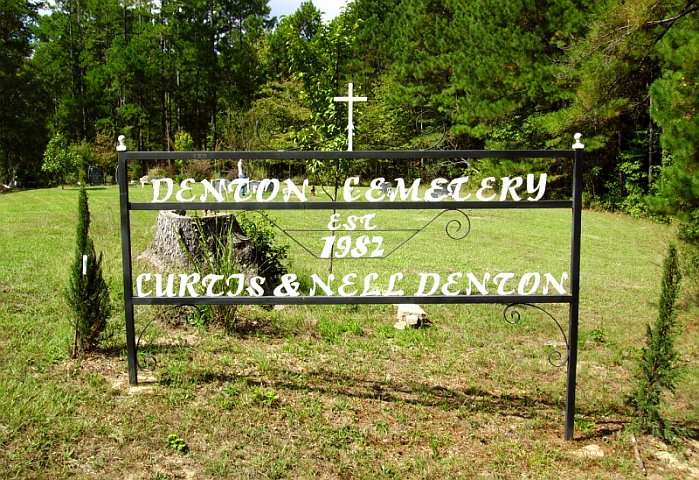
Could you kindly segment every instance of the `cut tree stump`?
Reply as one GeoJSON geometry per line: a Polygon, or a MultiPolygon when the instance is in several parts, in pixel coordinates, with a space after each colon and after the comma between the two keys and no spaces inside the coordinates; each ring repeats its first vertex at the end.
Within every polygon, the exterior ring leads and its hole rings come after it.
{"type": "MultiPolygon", "coordinates": [[[[193,267],[191,259],[203,258],[203,248],[200,231],[202,229],[207,251],[213,251],[230,237],[235,243],[235,255],[241,270],[248,278],[259,275],[264,266],[259,263],[264,260],[262,256],[257,254],[249,237],[246,236],[234,214],[228,213],[207,215],[196,217],[188,216],[179,211],[160,211],[157,218],[153,240],[150,245],[137,259],[146,261],[162,272],[177,270],[191,271],[193,267]],[[180,246],[180,230],[187,253],[180,246]]],[[[272,296],[276,283],[265,278],[262,288],[266,296],[272,296]]]]}
{"type": "Polygon", "coordinates": [[[160,211],[157,217],[153,241],[148,249],[139,257],[149,261],[162,271],[174,267],[191,267],[190,258],[198,259],[203,255],[202,246],[202,237],[206,242],[207,248],[211,251],[216,248],[219,239],[227,237],[230,231],[236,244],[236,249],[239,261],[244,265],[250,257],[250,242],[233,214],[219,214],[194,217],[181,214],[175,211],[160,211]],[[182,235],[182,239],[189,253],[183,251],[180,245],[180,231],[182,235]]]}

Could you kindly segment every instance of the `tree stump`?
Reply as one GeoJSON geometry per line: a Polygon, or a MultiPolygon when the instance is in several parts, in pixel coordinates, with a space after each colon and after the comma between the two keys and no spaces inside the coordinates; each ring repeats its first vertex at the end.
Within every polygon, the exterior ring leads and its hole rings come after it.
{"type": "MultiPolygon", "coordinates": [[[[229,240],[234,242],[234,253],[240,267],[240,272],[249,277],[258,275],[266,267],[260,263],[264,257],[258,256],[252,241],[245,234],[235,216],[230,213],[206,215],[197,217],[187,216],[181,211],[160,211],[156,221],[154,237],[149,247],[138,258],[149,262],[162,273],[171,270],[190,270],[194,267],[192,260],[196,261],[204,256],[205,251],[214,252],[229,240]],[[186,250],[181,247],[182,243],[186,250]]],[[[262,286],[266,296],[272,295],[276,282],[266,280],[262,286]]]]}
{"type": "Polygon", "coordinates": [[[218,214],[195,217],[184,215],[176,211],[160,211],[156,221],[154,237],[150,247],[139,257],[149,261],[161,270],[165,270],[169,267],[191,267],[191,259],[201,258],[205,248],[210,252],[216,249],[219,241],[232,234],[231,238],[236,242],[236,253],[242,264],[249,256],[250,243],[233,214],[218,214]],[[186,251],[180,246],[182,241],[186,251]]]}

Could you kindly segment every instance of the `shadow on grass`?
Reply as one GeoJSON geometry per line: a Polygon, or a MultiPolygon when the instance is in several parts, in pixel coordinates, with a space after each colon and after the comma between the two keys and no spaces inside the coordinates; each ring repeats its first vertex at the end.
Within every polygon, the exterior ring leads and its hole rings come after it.
{"type": "MultiPolygon", "coordinates": [[[[396,381],[372,380],[331,371],[321,370],[300,373],[285,369],[267,370],[267,376],[238,375],[216,372],[200,372],[194,374],[192,380],[197,383],[226,382],[243,382],[252,387],[261,386],[278,390],[284,389],[305,392],[313,392],[331,396],[347,397],[435,408],[445,411],[457,411],[461,414],[476,413],[489,413],[504,417],[517,417],[523,419],[542,418],[542,412],[546,412],[547,418],[558,417],[562,428],[566,402],[543,395],[537,396],[491,392],[475,386],[458,389],[422,382],[401,383],[396,381]]],[[[577,408],[575,421],[583,419],[593,422],[595,427],[586,433],[576,428],[575,441],[586,441],[608,437],[622,431],[632,421],[628,411],[620,407],[610,408],[606,405],[598,405],[598,408],[577,408]],[[609,418],[610,412],[616,418],[609,418]]],[[[691,423],[673,423],[684,438],[699,439],[699,425],[691,423]]]]}
{"type": "MultiPolygon", "coordinates": [[[[209,323],[202,328],[214,331],[218,329],[233,337],[243,338],[254,337],[281,338],[289,336],[293,331],[281,327],[270,318],[260,314],[253,315],[248,311],[246,315],[239,314],[233,325],[228,327],[216,322],[209,323]]],[[[183,330],[189,328],[196,327],[196,316],[195,306],[191,305],[161,307],[156,313],[155,319],[163,326],[169,329],[183,330]]],[[[141,337],[153,322],[140,332],[141,337]]]]}
{"type": "Polygon", "coordinates": [[[239,319],[229,333],[232,335],[243,338],[252,337],[258,337],[281,338],[287,337],[291,332],[282,328],[270,319],[260,316],[256,316],[251,318],[243,318],[239,319]]]}
{"type": "MultiPolygon", "coordinates": [[[[193,348],[192,346],[183,344],[147,344],[139,346],[138,351],[139,354],[151,355],[162,354],[177,354],[193,348]]],[[[127,357],[127,352],[125,346],[120,346],[118,345],[96,349],[94,353],[108,357],[127,357]]]]}
{"type": "MultiPolygon", "coordinates": [[[[457,389],[421,382],[409,382],[403,383],[390,380],[376,380],[363,378],[326,370],[320,370],[304,372],[274,368],[265,371],[266,375],[239,375],[232,373],[193,369],[187,372],[187,382],[196,385],[215,383],[243,382],[251,387],[262,386],[279,390],[287,390],[328,395],[439,408],[446,411],[454,410],[488,412],[496,412],[502,415],[514,416],[522,418],[532,418],[537,410],[548,409],[565,410],[564,402],[541,396],[536,398],[525,394],[501,394],[490,392],[474,386],[463,389],[457,389]]],[[[150,344],[139,347],[139,356],[153,356],[163,354],[174,354],[178,356],[194,348],[189,345],[167,344],[150,344]]],[[[125,356],[124,347],[112,347],[98,351],[103,355],[112,356],[125,356]]]]}
{"type": "MultiPolygon", "coordinates": [[[[447,411],[478,412],[489,412],[504,416],[512,416],[527,419],[539,416],[542,410],[554,410],[562,419],[565,408],[564,401],[541,395],[536,397],[524,394],[494,393],[475,386],[458,389],[422,382],[401,382],[385,380],[373,380],[325,370],[320,370],[301,373],[283,369],[266,370],[266,376],[238,375],[220,372],[192,372],[191,381],[196,384],[213,383],[244,382],[250,386],[263,386],[269,388],[318,393],[333,396],[343,396],[361,399],[437,408],[447,411]]],[[[579,415],[595,417],[602,416],[601,412],[577,410],[579,415]]],[[[613,412],[624,416],[626,412],[613,412]]]]}
{"type": "MultiPolygon", "coordinates": [[[[542,412],[559,417],[562,424],[565,410],[565,402],[546,395],[533,396],[525,394],[495,393],[472,385],[463,389],[451,388],[424,382],[401,382],[390,380],[374,380],[326,370],[299,372],[287,369],[272,369],[265,370],[265,375],[239,375],[232,373],[193,369],[186,373],[188,383],[194,385],[217,383],[243,383],[250,387],[260,387],[326,395],[336,397],[344,397],[434,408],[463,413],[489,413],[505,417],[509,416],[526,419],[541,418],[542,412]]],[[[587,431],[576,429],[576,441],[587,441],[609,437],[623,430],[630,423],[629,411],[598,404],[598,408],[577,408],[576,420],[587,420],[595,425],[587,431]],[[609,413],[614,414],[618,418],[608,418],[609,413]]],[[[139,347],[139,357],[155,358],[158,354],[174,354],[179,356],[195,347],[190,345],[166,344],[150,344],[139,347]]],[[[693,439],[699,439],[699,425],[674,423],[677,428],[683,432],[682,436],[693,439]]],[[[114,347],[98,351],[103,355],[114,356],[125,355],[125,348],[114,347]]],[[[140,370],[151,371],[162,365],[156,361],[152,363],[145,361],[140,370]]]]}

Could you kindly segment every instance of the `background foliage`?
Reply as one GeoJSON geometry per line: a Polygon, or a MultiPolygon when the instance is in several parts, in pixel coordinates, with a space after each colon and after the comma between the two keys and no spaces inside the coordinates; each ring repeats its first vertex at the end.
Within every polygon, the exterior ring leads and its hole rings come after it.
{"type": "MultiPolygon", "coordinates": [[[[108,0],[60,0],[38,13],[38,1],[6,0],[0,12],[0,92],[5,103],[0,111],[0,178],[5,184],[14,179],[27,186],[49,183],[54,177],[38,168],[48,139],[59,133],[71,144],[83,144],[81,158],[104,165],[115,162],[110,148],[120,132],[126,134],[131,148],[176,150],[177,135],[186,135],[191,149],[344,149],[345,106],[332,103],[332,96],[345,92],[347,81],[354,81],[356,92],[370,97],[370,103],[358,106],[355,149],[412,148],[569,148],[574,131],[584,131],[590,156],[585,169],[586,198],[592,204],[641,216],[653,212],[677,215],[683,223],[682,237],[692,243],[699,239],[698,107],[699,7],[695,0],[544,0],[353,0],[332,22],[323,23],[319,10],[308,0],[289,16],[271,19],[267,0],[126,1],[108,0]]],[[[415,175],[439,175],[415,165],[415,175]]],[[[483,165],[482,171],[489,174],[495,165],[483,165]]]]}

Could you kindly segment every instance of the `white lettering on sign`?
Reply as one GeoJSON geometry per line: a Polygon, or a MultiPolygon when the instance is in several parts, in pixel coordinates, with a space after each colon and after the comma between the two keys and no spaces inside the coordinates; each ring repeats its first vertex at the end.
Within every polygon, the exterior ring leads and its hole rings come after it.
{"type": "Polygon", "coordinates": [[[397,198],[401,201],[419,201],[419,193],[420,179],[414,180],[410,187],[406,189],[405,180],[402,178],[395,178],[396,184],[395,190],[389,195],[389,199],[394,202],[397,198]]]}
{"type": "Polygon", "coordinates": [[[224,294],[223,290],[219,290],[219,287],[217,287],[217,284],[225,279],[225,275],[211,274],[207,274],[202,280],[202,285],[206,287],[205,297],[216,297],[223,296],[224,294]],[[213,290],[216,289],[216,291],[213,290]]]}
{"type": "MultiPolygon", "coordinates": [[[[565,294],[569,273],[527,272],[519,276],[513,272],[448,272],[419,272],[408,275],[402,271],[385,274],[371,272],[363,276],[356,272],[313,274],[304,282],[294,273],[282,274],[278,284],[267,285],[264,277],[239,274],[225,275],[212,272],[205,275],[197,273],[162,274],[146,273],[138,275],[135,281],[137,297],[217,297],[264,296],[266,290],[276,297],[321,296],[423,296],[494,295],[498,296],[548,294],[565,294]],[[301,284],[308,285],[308,292],[301,291],[301,284]]],[[[420,177],[409,182],[399,177],[392,182],[381,176],[364,182],[357,176],[346,177],[339,193],[344,202],[365,202],[369,208],[372,202],[433,202],[450,200],[465,201],[474,198],[481,202],[538,201],[545,196],[547,173],[508,177],[486,177],[476,181],[468,176],[452,178],[436,178],[424,183],[420,177]]],[[[196,181],[188,177],[177,184],[168,178],[152,179],[154,203],[168,202],[173,198],[179,202],[226,202],[232,198],[235,203],[253,200],[262,203],[281,201],[307,202],[308,178],[298,184],[291,179],[265,178],[254,182],[247,178],[196,181]]],[[[316,258],[331,259],[385,258],[384,239],[379,228],[375,213],[357,215],[337,212],[330,215],[326,224],[328,234],[320,238],[322,244],[316,258]]]]}
{"type": "Polygon", "coordinates": [[[250,197],[250,190],[249,186],[250,180],[247,178],[238,178],[230,181],[227,189],[229,193],[234,193],[234,202],[240,202],[250,197]]]}
{"type": "Polygon", "coordinates": [[[195,179],[189,178],[183,180],[180,185],[180,189],[176,192],[176,200],[179,202],[193,202],[195,199],[195,195],[191,194],[185,198],[184,194],[192,191],[192,187],[188,185],[196,183],[195,179]]]}
{"type": "Polygon", "coordinates": [[[419,276],[420,282],[417,290],[416,295],[421,296],[425,295],[427,296],[432,295],[438,290],[440,282],[440,275],[436,273],[420,273],[419,276]],[[429,290],[427,287],[429,281],[429,290]]]}
{"type": "Polygon", "coordinates": [[[450,287],[458,284],[459,280],[463,277],[463,272],[455,272],[448,275],[447,280],[441,287],[441,294],[448,296],[454,296],[459,295],[460,291],[459,289],[454,290],[450,290],[450,287]]]}
{"type": "Polygon", "coordinates": [[[560,275],[560,282],[550,273],[545,273],[544,275],[545,283],[543,289],[543,294],[545,295],[549,293],[550,287],[553,287],[557,293],[561,294],[565,294],[566,292],[564,285],[564,282],[568,280],[568,273],[565,272],[560,275]]]}
{"type": "Polygon", "coordinates": [[[531,174],[527,174],[527,193],[531,194],[536,193],[536,197],[529,197],[528,200],[531,201],[536,201],[540,200],[543,196],[545,192],[547,179],[547,173],[539,174],[539,181],[535,187],[534,182],[535,175],[531,174]]]}
{"type": "MultiPolygon", "coordinates": [[[[396,201],[421,201],[430,202],[447,200],[466,201],[473,197],[480,201],[523,201],[540,201],[546,192],[547,173],[510,177],[488,177],[481,179],[479,183],[469,188],[470,177],[466,176],[450,179],[437,177],[424,186],[422,179],[417,178],[408,186],[404,178],[394,178],[395,187],[383,177],[373,178],[360,187],[361,179],[357,176],[346,177],[340,192],[342,201],[349,202],[363,201],[367,202],[396,201]]],[[[231,194],[235,203],[254,198],[257,202],[290,201],[308,202],[306,191],[310,181],[306,179],[299,185],[291,179],[265,178],[253,183],[249,178],[237,178],[229,181],[225,179],[196,181],[192,178],[186,178],[177,185],[169,178],[152,179],[153,191],[152,203],[168,202],[174,196],[177,202],[211,201],[218,202],[230,201],[231,194]],[[196,196],[194,192],[204,191],[196,196]]]]}
{"type": "Polygon", "coordinates": [[[508,195],[509,194],[512,199],[516,201],[521,200],[516,190],[521,187],[523,181],[522,177],[516,177],[512,178],[508,177],[504,177],[502,180],[502,186],[500,198],[500,202],[506,200],[508,195]]]}
{"type": "Polygon", "coordinates": [[[327,276],[327,281],[325,281],[317,274],[311,274],[312,285],[309,292],[309,296],[315,296],[318,286],[325,296],[333,296],[334,294],[331,286],[335,277],[332,273],[327,276]]]}
{"type": "Polygon", "coordinates": [[[260,183],[257,189],[256,194],[256,200],[259,202],[269,202],[274,200],[278,194],[280,190],[280,184],[279,180],[275,179],[263,179],[260,183]],[[265,194],[267,194],[267,198],[265,198],[265,194]]]}
{"type": "Polygon", "coordinates": [[[169,199],[173,192],[174,187],[172,179],[168,178],[159,178],[152,180],[153,190],[153,203],[165,202],[169,199]],[[167,187],[167,191],[163,199],[161,196],[161,184],[164,183],[167,187]]]}
{"type": "Polygon", "coordinates": [[[382,186],[385,182],[385,178],[381,177],[373,179],[369,184],[369,187],[366,192],[365,197],[366,201],[371,202],[376,202],[385,200],[385,195],[383,191],[382,186]]]}
{"type": "Polygon", "coordinates": [[[361,198],[359,194],[354,195],[352,185],[358,185],[360,180],[359,176],[355,176],[349,177],[345,180],[343,191],[343,196],[346,201],[355,201],[361,198]]]}
{"type": "Polygon", "coordinates": [[[347,258],[345,257],[356,258],[366,257],[373,258],[381,258],[384,253],[382,236],[377,236],[359,235],[356,239],[349,235],[338,236],[333,235],[320,238],[325,242],[319,257],[324,259],[329,258],[347,258]]]}
{"type": "Polygon", "coordinates": [[[307,202],[306,191],[307,186],[308,188],[309,183],[308,179],[304,179],[301,190],[291,179],[286,179],[283,183],[287,186],[284,190],[284,202],[289,202],[293,194],[299,202],[307,202]]]}
{"type": "Polygon", "coordinates": [[[381,292],[374,284],[379,277],[379,273],[373,272],[365,276],[364,281],[364,287],[361,296],[377,296],[381,295],[381,292]]]}
{"type": "Polygon", "coordinates": [[[376,214],[367,214],[359,216],[357,215],[349,215],[344,223],[340,223],[341,213],[330,214],[330,220],[327,226],[328,230],[333,231],[342,229],[344,230],[353,231],[357,229],[357,225],[361,227],[362,231],[368,231],[376,229],[376,226],[371,224],[371,221],[376,218],[376,214]]]}
{"type": "Polygon", "coordinates": [[[486,195],[486,192],[493,189],[492,183],[496,182],[495,181],[495,177],[486,177],[481,182],[481,186],[476,193],[476,197],[481,201],[493,201],[496,197],[495,192],[490,195],[486,195]]]}
{"type": "MultiPolygon", "coordinates": [[[[549,272],[527,272],[519,276],[511,272],[500,272],[496,273],[452,272],[446,275],[435,272],[421,272],[411,278],[402,272],[381,275],[374,271],[361,276],[355,271],[338,276],[332,273],[310,275],[308,296],[336,296],[345,297],[368,296],[417,296],[498,295],[502,296],[548,294],[567,295],[566,287],[569,277],[567,271],[556,275],[549,272]]],[[[236,297],[247,295],[257,297],[264,295],[265,278],[258,276],[247,277],[243,274],[224,275],[213,273],[202,276],[198,273],[186,274],[168,274],[140,273],[135,280],[137,297],[203,297],[214,298],[223,296],[236,297]]],[[[307,294],[301,291],[301,282],[297,273],[282,274],[279,284],[274,286],[273,295],[277,297],[295,297],[307,294]]]]}
{"type": "Polygon", "coordinates": [[[451,193],[452,196],[455,201],[465,201],[470,198],[471,194],[467,192],[462,198],[461,194],[461,190],[463,185],[467,184],[469,180],[468,176],[462,177],[452,180],[449,184],[448,189],[451,193]]]}
{"type": "Polygon", "coordinates": [[[213,183],[208,180],[202,180],[201,184],[204,188],[204,193],[200,197],[200,201],[204,202],[208,201],[209,193],[213,196],[216,202],[221,202],[225,201],[225,197],[223,193],[216,188],[213,183]]]}

